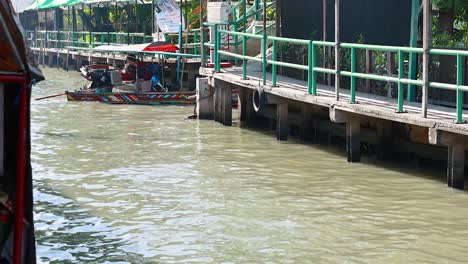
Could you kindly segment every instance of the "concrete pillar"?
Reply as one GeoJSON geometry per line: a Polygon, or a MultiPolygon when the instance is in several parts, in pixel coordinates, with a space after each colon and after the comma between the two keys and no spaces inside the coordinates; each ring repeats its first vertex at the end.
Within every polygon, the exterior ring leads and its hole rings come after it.
{"type": "Polygon", "coordinates": [[[247,89],[245,88],[239,88],[238,92],[239,94],[239,100],[238,105],[240,113],[240,120],[242,123],[246,121],[246,117],[247,115],[246,110],[247,104],[246,100],[247,94],[247,89]]]}
{"type": "Polygon", "coordinates": [[[300,130],[300,135],[302,140],[313,140],[315,137],[316,132],[315,129],[315,124],[313,116],[313,109],[310,105],[306,104],[303,104],[301,110],[301,122],[302,124],[300,130]]]}
{"type": "Polygon", "coordinates": [[[53,60],[54,58],[52,54],[49,54],[48,57],[48,65],[49,67],[53,67],[53,60]]]}
{"type": "Polygon", "coordinates": [[[77,55],[75,56],[76,60],[76,70],[79,71],[82,66],[82,57],[79,55],[77,55]]]}
{"type": "Polygon", "coordinates": [[[361,154],[360,125],[360,121],[358,117],[354,116],[350,113],[331,107],[329,112],[330,116],[330,120],[335,123],[346,123],[346,146],[347,156],[348,162],[359,162],[361,158],[361,154]]]}
{"type": "Polygon", "coordinates": [[[360,162],[361,158],[361,151],[360,128],[360,124],[359,120],[355,119],[350,119],[346,124],[346,144],[347,156],[348,162],[360,162]]]}
{"type": "Polygon", "coordinates": [[[455,134],[448,132],[442,131],[436,128],[430,128],[428,138],[430,143],[435,145],[439,145],[448,146],[447,173],[447,182],[448,186],[454,188],[463,190],[464,188],[465,174],[464,170],[465,164],[465,148],[466,140],[464,136],[455,134]]]}
{"type": "Polygon", "coordinates": [[[223,109],[222,115],[223,125],[228,126],[232,126],[232,89],[231,85],[227,84],[226,86],[222,88],[223,92],[222,95],[223,99],[222,97],[223,102],[222,103],[223,107],[222,111],[223,109]]]}
{"type": "Polygon", "coordinates": [[[459,144],[448,147],[447,179],[448,186],[457,189],[464,190],[465,184],[465,148],[464,144],[459,144]]]}
{"type": "Polygon", "coordinates": [[[392,153],[392,145],[393,141],[392,134],[392,123],[389,121],[382,120],[377,123],[377,148],[376,152],[378,160],[388,160],[392,153]]]}
{"type": "Polygon", "coordinates": [[[216,122],[220,122],[221,120],[221,105],[220,101],[221,97],[221,90],[219,87],[215,86],[214,89],[215,89],[214,100],[214,119],[216,122]]]}
{"type": "Polygon", "coordinates": [[[245,103],[246,101],[245,110],[245,123],[248,125],[252,125],[255,121],[256,116],[256,112],[254,108],[253,101],[253,90],[246,88],[245,89],[246,93],[245,94],[245,103]]]}
{"type": "Polygon", "coordinates": [[[288,104],[286,103],[281,103],[277,104],[277,116],[276,129],[277,139],[281,141],[286,141],[288,138],[289,130],[288,109],[288,104]]]}
{"type": "Polygon", "coordinates": [[[213,95],[208,83],[208,78],[197,78],[196,87],[197,85],[197,99],[196,112],[199,119],[213,120],[214,116],[214,100],[213,95]]]}

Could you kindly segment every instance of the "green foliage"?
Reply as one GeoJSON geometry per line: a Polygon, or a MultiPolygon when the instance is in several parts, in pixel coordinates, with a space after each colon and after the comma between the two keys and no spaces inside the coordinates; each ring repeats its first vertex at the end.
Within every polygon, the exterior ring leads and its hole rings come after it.
{"type": "Polygon", "coordinates": [[[440,10],[447,11],[454,9],[458,12],[468,8],[468,1],[464,0],[433,0],[433,4],[435,4],[440,10]]]}
{"type": "Polygon", "coordinates": [[[440,21],[439,17],[434,17],[433,29],[434,35],[434,41],[433,45],[436,47],[457,48],[464,48],[468,47],[468,0],[433,0],[433,3],[439,8],[441,12],[446,12],[453,15],[454,23],[454,28],[453,32],[443,32],[441,29],[440,21]]]}

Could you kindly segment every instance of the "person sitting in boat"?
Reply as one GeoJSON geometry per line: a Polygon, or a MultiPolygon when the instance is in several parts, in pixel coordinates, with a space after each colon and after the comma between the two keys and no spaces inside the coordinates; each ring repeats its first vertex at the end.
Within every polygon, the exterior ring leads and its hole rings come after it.
{"type": "Polygon", "coordinates": [[[152,90],[157,91],[155,92],[164,91],[164,88],[161,82],[161,71],[160,67],[156,64],[155,65],[154,63],[149,66],[149,69],[152,75],[151,78],[151,86],[152,90]]]}
{"type": "Polygon", "coordinates": [[[135,81],[136,79],[136,66],[137,68],[136,58],[132,56],[127,56],[126,62],[124,67],[121,71],[122,79],[124,81],[135,81]]]}

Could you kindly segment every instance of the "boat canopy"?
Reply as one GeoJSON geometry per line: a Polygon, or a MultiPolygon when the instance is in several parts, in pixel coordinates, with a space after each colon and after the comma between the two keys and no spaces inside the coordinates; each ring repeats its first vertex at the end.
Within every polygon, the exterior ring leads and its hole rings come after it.
{"type": "Polygon", "coordinates": [[[176,46],[167,42],[153,42],[151,43],[138,44],[130,45],[103,45],[95,47],[94,50],[99,51],[116,52],[129,53],[133,53],[156,52],[174,52],[180,49],[176,46]]]}
{"type": "Polygon", "coordinates": [[[81,4],[91,5],[104,3],[127,2],[135,3],[136,2],[139,4],[145,4],[145,1],[141,0],[136,0],[138,1],[132,0],[36,0],[32,2],[32,4],[25,10],[40,10],[56,8],[66,6],[70,6],[74,5],[81,4]]]}
{"type": "Polygon", "coordinates": [[[34,61],[32,52],[28,51],[25,44],[21,26],[19,22],[19,19],[13,11],[9,1],[0,1],[0,50],[2,51],[0,54],[0,75],[5,74],[11,74],[15,75],[29,73],[32,79],[39,81],[44,79],[39,69],[33,65],[33,61],[34,61]]]}

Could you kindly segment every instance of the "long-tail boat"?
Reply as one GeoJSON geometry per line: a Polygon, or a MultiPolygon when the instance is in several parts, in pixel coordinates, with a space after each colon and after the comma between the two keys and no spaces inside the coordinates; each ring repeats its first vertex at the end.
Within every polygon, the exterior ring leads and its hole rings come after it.
{"type": "Polygon", "coordinates": [[[161,68],[158,64],[145,62],[141,59],[139,59],[138,54],[148,52],[163,52],[165,53],[177,51],[177,47],[169,43],[163,42],[152,42],[154,43],[120,46],[111,46],[105,45],[94,48],[100,51],[118,52],[136,54],[134,55],[129,55],[125,66],[123,70],[116,69],[109,65],[95,64],[84,66],[80,69],[81,74],[89,83],[79,90],[65,92],[68,101],[93,101],[112,104],[139,104],[150,105],[159,104],[182,105],[191,105],[195,104],[195,92],[191,91],[169,91],[164,81],[164,64],[161,68]]]}
{"type": "Polygon", "coordinates": [[[1,99],[0,110],[0,149],[0,177],[0,263],[12,263],[16,264],[27,263],[36,264],[36,257],[33,214],[33,191],[32,174],[30,158],[31,144],[30,136],[31,132],[30,125],[30,100],[32,83],[40,81],[44,79],[39,69],[33,64],[32,53],[27,51],[21,26],[15,22],[19,21],[9,0],[0,2],[0,95],[1,99]]]}

